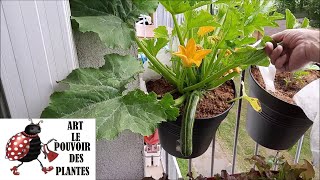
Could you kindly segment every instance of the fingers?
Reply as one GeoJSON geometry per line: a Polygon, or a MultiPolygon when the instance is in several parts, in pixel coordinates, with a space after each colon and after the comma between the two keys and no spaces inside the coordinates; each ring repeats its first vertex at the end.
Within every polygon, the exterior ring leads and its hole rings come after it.
{"type": "Polygon", "coordinates": [[[272,43],[271,42],[267,42],[265,45],[265,50],[266,54],[270,57],[271,53],[272,55],[273,48],[274,48],[272,43]]]}
{"type": "Polygon", "coordinates": [[[281,45],[277,46],[274,50],[273,49],[270,55],[269,56],[271,60],[271,63],[275,65],[276,59],[277,61],[278,57],[279,59],[283,51],[283,47],[281,45]]]}
{"type": "Polygon", "coordinates": [[[284,38],[286,33],[287,33],[286,29],[285,31],[280,32],[272,35],[271,37],[274,41],[278,43],[279,42],[283,41],[284,38]]]}
{"type": "Polygon", "coordinates": [[[274,64],[276,68],[280,70],[281,71],[282,69],[282,71],[286,70],[285,68],[287,67],[283,66],[287,63],[288,59],[289,59],[287,54],[285,54],[283,55],[277,59],[276,59],[274,64]]]}
{"type": "Polygon", "coordinates": [[[307,59],[306,54],[306,47],[302,44],[293,49],[292,54],[290,56],[289,62],[287,64],[286,70],[289,71],[293,71],[299,69],[309,62],[307,59]]]}

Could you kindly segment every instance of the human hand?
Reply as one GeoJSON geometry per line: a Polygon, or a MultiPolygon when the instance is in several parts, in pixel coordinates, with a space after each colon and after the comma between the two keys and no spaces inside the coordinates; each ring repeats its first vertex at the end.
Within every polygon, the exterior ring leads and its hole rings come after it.
{"type": "Polygon", "coordinates": [[[298,69],[302,67],[306,64],[310,62],[320,62],[320,31],[316,30],[302,29],[289,29],[291,30],[286,30],[275,34],[271,36],[276,43],[281,42],[283,43],[275,48],[271,42],[267,42],[266,45],[265,50],[267,54],[271,59],[271,63],[275,65],[275,67],[281,71],[293,71],[298,69]]]}

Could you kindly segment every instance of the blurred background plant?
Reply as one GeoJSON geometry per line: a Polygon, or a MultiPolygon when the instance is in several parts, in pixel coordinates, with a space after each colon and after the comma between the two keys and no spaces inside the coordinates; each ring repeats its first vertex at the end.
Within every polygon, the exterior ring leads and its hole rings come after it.
{"type": "Polygon", "coordinates": [[[311,26],[316,28],[320,28],[320,1],[318,0],[277,0],[277,4],[278,12],[285,14],[285,9],[290,9],[293,14],[298,18],[306,17],[310,19],[310,24],[311,26]]]}

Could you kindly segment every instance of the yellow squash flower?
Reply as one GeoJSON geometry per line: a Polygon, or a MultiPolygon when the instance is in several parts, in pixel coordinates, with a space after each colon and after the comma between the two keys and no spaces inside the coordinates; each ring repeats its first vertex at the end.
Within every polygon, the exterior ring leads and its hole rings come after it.
{"type": "Polygon", "coordinates": [[[215,27],[211,26],[202,26],[204,27],[200,27],[197,33],[198,35],[198,36],[202,37],[207,34],[215,30],[215,27]]]}
{"type": "Polygon", "coordinates": [[[211,52],[211,50],[207,49],[203,49],[197,50],[196,43],[194,39],[193,38],[189,40],[186,46],[186,47],[179,45],[179,52],[173,53],[173,55],[175,55],[181,58],[183,63],[184,67],[191,67],[194,63],[198,68],[202,62],[202,60],[205,56],[211,52]]]}

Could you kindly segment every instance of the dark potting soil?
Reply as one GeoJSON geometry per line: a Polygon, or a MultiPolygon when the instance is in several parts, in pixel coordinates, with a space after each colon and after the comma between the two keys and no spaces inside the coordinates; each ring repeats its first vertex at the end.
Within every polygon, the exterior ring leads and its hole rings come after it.
{"type": "MultiPolygon", "coordinates": [[[[199,102],[197,107],[196,116],[197,119],[206,118],[210,118],[220,114],[227,110],[227,109],[232,105],[226,102],[234,99],[234,93],[235,95],[231,81],[228,81],[216,89],[209,91],[207,91],[203,96],[199,102]]],[[[147,82],[146,84],[148,92],[152,92],[152,91],[161,96],[168,92],[172,91],[176,88],[175,87],[169,84],[165,79],[161,78],[162,79],[147,82]]],[[[174,99],[175,98],[179,97],[179,94],[175,93],[174,95],[173,93],[174,99]]]]}
{"type": "MultiPolygon", "coordinates": [[[[303,76],[301,80],[295,80],[291,82],[286,85],[286,81],[285,80],[286,78],[290,78],[292,76],[292,72],[281,72],[277,71],[276,73],[275,80],[275,86],[276,92],[268,92],[271,94],[279,99],[280,99],[291,104],[295,104],[292,98],[297,92],[310,83],[315,80],[319,78],[320,78],[320,72],[315,70],[308,70],[309,74],[304,76],[303,76]]],[[[255,67],[251,69],[252,74],[254,78],[259,84],[261,86],[265,89],[265,85],[261,74],[258,68],[255,67]]]]}

